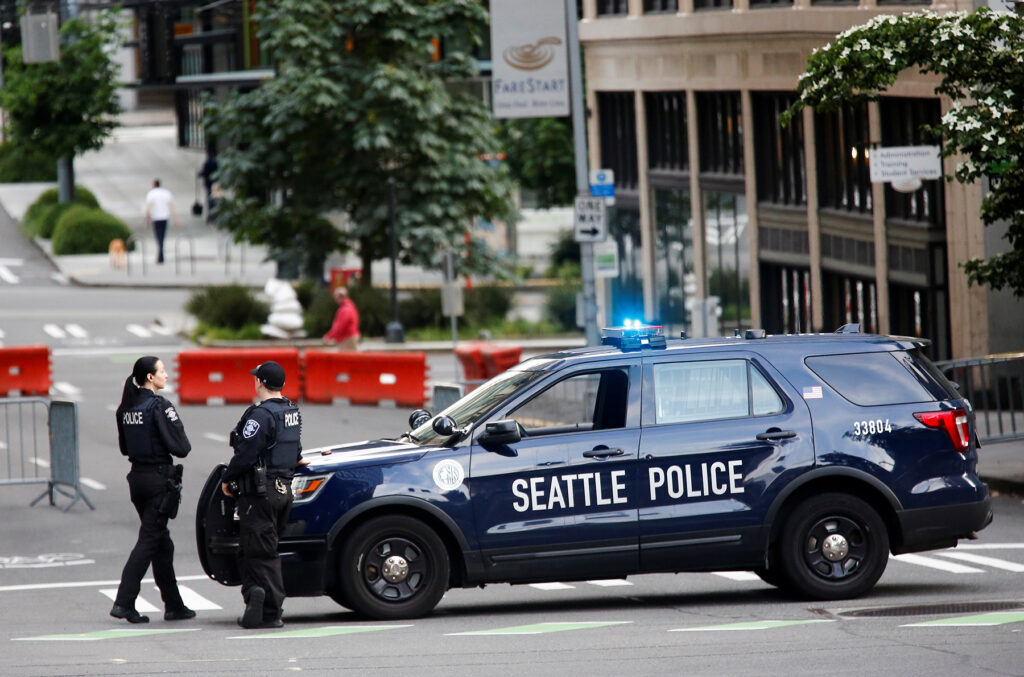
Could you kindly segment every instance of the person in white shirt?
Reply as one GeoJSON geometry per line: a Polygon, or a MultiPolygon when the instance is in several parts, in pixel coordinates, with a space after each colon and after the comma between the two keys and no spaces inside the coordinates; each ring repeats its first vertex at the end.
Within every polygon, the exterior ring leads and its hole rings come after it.
{"type": "Polygon", "coordinates": [[[145,209],[147,224],[152,224],[157,244],[158,255],[156,263],[160,264],[164,263],[164,240],[169,219],[173,217],[175,229],[180,227],[173,203],[173,197],[170,191],[161,187],[160,179],[154,179],[153,188],[147,193],[145,209]]]}

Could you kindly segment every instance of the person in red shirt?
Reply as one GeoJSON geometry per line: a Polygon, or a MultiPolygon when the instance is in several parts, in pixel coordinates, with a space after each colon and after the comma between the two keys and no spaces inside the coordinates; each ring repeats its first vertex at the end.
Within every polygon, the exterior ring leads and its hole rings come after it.
{"type": "Polygon", "coordinates": [[[323,340],[328,343],[337,343],[342,350],[357,350],[360,336],[359,331],[359,316],[355,305],[349,296],[346,286],[337,286],[334,291],[334,297],[339,305],[330,330],[324,335],[323,340]]]}

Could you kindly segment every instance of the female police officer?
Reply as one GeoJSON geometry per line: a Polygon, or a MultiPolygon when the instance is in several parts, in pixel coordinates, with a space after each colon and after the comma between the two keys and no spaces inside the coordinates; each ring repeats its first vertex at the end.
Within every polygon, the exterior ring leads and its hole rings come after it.
{"type": "Polygon", "coordinates": [[[179,592],[173,566],[173,544],[166,522],[176,514],[180,495],[180,465],[176,471],[170,455],[183,458],[189,453],[191,447],[178,414],[171,403],[155,393],[166,386],[168,375],[162,361],[154,356],[143,356],[135,362],[132,373],[126,380],[120,405],[116,411],[118,438],[121,453],[131,458],[132,468],[127,476],[131,500],[141,520],[138,539],[124,567],[116,598],[109,615],[135,623],[146,623],[150,619],[136,611],[135,602],[140,590],[141,580],[151,564],[165,607],[164,620],[183,620],[195,617],[195,612],[186,607],[179,592]]]}

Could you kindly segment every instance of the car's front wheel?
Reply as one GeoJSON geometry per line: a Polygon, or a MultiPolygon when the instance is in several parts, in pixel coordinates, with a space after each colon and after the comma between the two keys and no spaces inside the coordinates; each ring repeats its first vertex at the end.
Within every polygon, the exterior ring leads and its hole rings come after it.
{"type": "Polygon", "coordinates": [[[783,571],[792,590],[815,599],[826,600],[850,598],[862,595],[873,587],[884,571],[888,560],[889,542],[885,523],[873,507],[861,499],[842,493],[827,493],[806,500],[792,511],[788,521],[783,527],[779,553],[783,571]]]}
{"type": "Polygon", "coordinates": [[[447,588],[450,568],[448,553],[441,539],[433,529],[416,519],[398,514],[372,518],[358,527],[347,539],[341,551],[339,578],[342,599],[354,610],[370,618],[384,620],[418,617],[430,612],[440,600],[447,588]]]}

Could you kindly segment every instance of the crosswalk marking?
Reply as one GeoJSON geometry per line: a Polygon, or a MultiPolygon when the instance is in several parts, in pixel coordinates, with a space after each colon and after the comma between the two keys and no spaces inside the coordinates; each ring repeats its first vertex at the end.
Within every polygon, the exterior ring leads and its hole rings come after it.
{"type": "Polygon", "coordinates": [[[50,274],[51,279],[62,285],[68,285],[69,281],[67,277],[63,274],[59,272],[54,272],[50,274]]]}
{"type": "MultiPolygon", "coordinates": [[[[136,598],[135,605],[136,610],[141,613],[159,612],[161,610],[140,596],[136,598]]],[[[110,588],[108,589],[101,589],[100,592],[112,601],[116,601],[117,588],[110,588]]]]}
{"type": "Polygon", "coordinates": [[[9,284],[18,284],[21,280],[5,265],[0,265],[0,279],[9,284]]]}
{"type": "Polygon", "coordinates": [[[747,571],[724,571],[720,572],[712,572],[714,575],[731,580],[738,581],[755,581],[760,580],[758,576],[755,573],[747,571]]]}
{"type": "Polygon", "coordinates": [[[404,625],[371,626],[361,625],[335,626],[327,626],[304,629],[275,632],[271,633],[251,634],[228,637],[227,639],[237,640],[256,639],[320,638],[379,631],[413,627],[412,625],[406,624],[404,625]]]}
{"type": "Polygon", "coordinates": [[[984,573],[983,570],[951,562],[947,562],[930,557],[914,554],[891,555],[890,559],[900,562],[928,567],[952,573],[964,574],[969,573],[984,573]]]}
{"type": "Polygon", "coordinates": [[[77,324],[68,324],[64,326],[68,334],[75,338],[83,339],[88,337],[88,332],[84,328],[77,324]]]}
{"type": "Polygon", "coordinates": [[[150,331],[138,324],[130,324],[126,326],[127,331],[141,338],[148,338],[152,337],[152,333],[150,331]]]}
{"type": "Polygon", "coordinates": [[[952,627],[975,626],[993,626],[1013,623],[1024,622],[1024,612],[990,612],[981,614],[939,619],[918,623],[906,624],[899,627],[952,627]]]}
{"type": "Polygon", "coordinates": [[[36,457],[32,457],[28,459],[28,460],[38,466],[44,468],[49,468],[50,464],[47,460],[36,457]]]}
{"type": "Polygon", "coordinates": [[[631,621],[605,621],[601,622],[548,622],[507,627],[488,630],[451,633],[446,633],[451,636],[500,635],[532,635],[603,627],[633,623],[631,621]]]}
{"type": "Polygon", "coordinates": [[[960,552],[946,551],[942,551],[936,554],[946,557],[956,559],[974,564],[993,567],[994,568],[1017,573],[1024,573],[1024,565],[1009,561],[992,557],[960,552]]]}
{"type": "Polygon", "coordinates": [[[102,491],[107,489],[106,485],[100,482],[87,477],[81,477],[80,480],[81,484],[89,488],[96,490],[102,491]]]}
{"type": "Polygon", "coordinates": [[[576,586],[558,582],[550,582],[548,583],[540,583],[530,584],[531,587],[541,590],[553,590],[572,589],[576,586]]]}
{"type": "Polygon", "coordinates": [[[153,323],[149,325],[148,330],[153,333],[163,336],[168,336],[173,334],[174,330],[165,326],[158,324],[153,323]]]}
{"type": "Polygon", "coordinates": [[[1,328],[0,330],[0,340],[4,339],[5,335],[3,330],[1,328]]]}
{"type": "Polygon", "coordinates": [[[185,606],[197,611],[206,610],[221,610],[223,607],[201,595],[188,586],[179,585],[179,591],[185,606]]]}
{"type": "Polygon", "coordinates": [[[65,331],[55,324],[46,324],[43,328],[44,332],[54,338],[62,339],[67,337],[65,331]]]}
{"type": "Polygon", "coordinates": [[[81,394],[81,390],[75,386],[66,382],[58,381],[53,383],[53,388],[63,394],[71,397],[76,396],[81,394]]]}
{"type": "Polygon", "coordinates": [[[762,630],[799,625],[803,625],[819,623],[832,623],[837,621],[829,619],[812,619],[810,620],[794,620],[790,621],[782,620],[770,620],[747,622],[739,622],[735,623],[688,628],[679,628],[668,630],[671,632],[689,632],[722,631],[762,630]]]}
{"type": "Polygon", "coordinates": [[[603,587],[632,586],[633,583],[624,579],[608,579],[604,580],[595,580],[587,581],[588,584],[603,587]]]}
{"type": "Polygon", "coordinates": [[[212,441],[220,443],[227,443],[229,440],[228,436],[222,434],[207,432],[203,433],[203,437],[212,441]]]}

